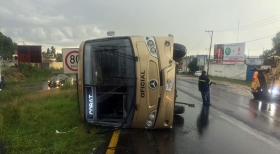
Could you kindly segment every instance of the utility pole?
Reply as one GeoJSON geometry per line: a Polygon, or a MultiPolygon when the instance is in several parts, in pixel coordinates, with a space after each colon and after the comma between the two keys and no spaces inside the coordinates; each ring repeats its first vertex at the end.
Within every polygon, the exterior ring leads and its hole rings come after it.
{"type": "Polygon", "coordinates": [[[186,52],[186,68],[185,66],[186,70],[186,74],[187,73],[188,65],[188,52],[186,52]]]}
{"type": "Polygon", "coordinates": [[[209,76],[209,67],[210,57],[212,44],[213,31],[204,31],[207,32],[211,32],[211,39],[209,53],[208,62],[207,66],[208,64],[207,69],[207,73],[209,76]]]}

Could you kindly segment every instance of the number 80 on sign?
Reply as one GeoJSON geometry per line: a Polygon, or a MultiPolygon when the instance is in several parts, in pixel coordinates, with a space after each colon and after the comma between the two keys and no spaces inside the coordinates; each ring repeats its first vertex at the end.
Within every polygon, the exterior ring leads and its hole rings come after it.
{"type": "Polygon", "coordinates": [[[62,48],[63,57],[64,73],[66,74],[77,73],[78,71],[78,48],[74,49],[64,48],[63,50],[62,48]]]}

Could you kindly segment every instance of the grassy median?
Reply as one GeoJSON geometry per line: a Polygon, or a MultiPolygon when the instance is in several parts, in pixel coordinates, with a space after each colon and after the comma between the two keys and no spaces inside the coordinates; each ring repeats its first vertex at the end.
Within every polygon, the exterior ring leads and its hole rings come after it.
{"type": "Polygon", "coordinates": [[[68,85],[66,84],[64,88],[38,92],[36,91],[30,91],[26,89],[14,89],[0,92],[0,146],[2,143],[2,148],[0,147],[0,153],[3,152],[3,144],[5,149],[6,153],[16,154],[21,153],[21,154],[40,153],[90,153],[92,149],[98,147],[103,141],[103,136],[95,134],[98,130],[94,127],[90,128],[91,133],[86,133],[86,128],[81,119],[81,117],[78,113],[77,94],[74,86],[68,85]]]}
{"type": "Polygon", "coordinates": [[[233,79],[221,77],[211,76],[209,78],[212,80],[219,81],[223,81],[231,83],[236,84],[244,85],[250,87],[251,86],[251,82],[245,81],[243,80],[233,79]]]}

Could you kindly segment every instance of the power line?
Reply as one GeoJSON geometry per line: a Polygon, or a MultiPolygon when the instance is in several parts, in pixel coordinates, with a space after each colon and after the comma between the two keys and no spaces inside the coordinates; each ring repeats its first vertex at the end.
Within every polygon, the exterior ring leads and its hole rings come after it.
{"type": "Polygon", "coordinates": [[[280,15],[280,14],[278,14],[273,16],[272,16],[268,18],[263,19],[259,21],[254,22],[250,24],[244,25],[245,26],[251,25],[256,23],[260,23],[259,22],[267,20],[275,17],[280,15]]]}
{"type": "Polygon", "coordinates": [[[259,40],[270,37],[276,35],[274,34],[269,36],[268,36],[256,39],[248,41],[244,41],[247,43],[247,42],[251,42],[259,40]]]}
{"type": "Polygon", "coordinates": [[[241,27],[240,29],[244,30],[251,29],[263,26],[268,25],[273,23],[278,22],[280,21],[280,17],[279,19],[275,19],[270,21],[265,21],[267,22],[256,24],[258,25],[253,25],[249,27],[241,27]]]}
{"type": "Polygon", "coordinates": [[[192,48],[188,50],[192,50],[198,47],[201,42],[206,38],[204,36],[204,39],[202,39],[205,34],[206,33],[202,33],[201,37],[199,39],[196,43],[196,45],[192,48]]]}
{"type": "Polygon", "coordinates": [[[215,30],[215,32],[222,32],[229,31],[238,30],[240,29],[245,30],[259,27],[274,23],[280,21],[280,17],[275,18],[275,17],[280,15],[280,14],[278,14],[273,16],[272,16],[268,18],[263,19],[252,23],[250,24],[244,25],[238,28],[239,27],[233,28],[232,28],[221,30],[215,30]],[[273,18],[275,19],[272,19],[273,18]]]}

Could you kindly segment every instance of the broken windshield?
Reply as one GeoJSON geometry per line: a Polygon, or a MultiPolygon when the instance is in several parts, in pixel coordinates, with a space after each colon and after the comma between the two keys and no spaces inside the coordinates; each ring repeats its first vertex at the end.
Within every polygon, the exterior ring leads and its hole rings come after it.
{"type": "Polygon", "coordinates": [[[84,63],[85,71],[85,83],[90,85],[101,86],[133,86],[134,84],[133,79],[135,79],[135,66],[134,64],[137,59],[134,55],[131,44],[129,39],[112,39],[110,40],[99,40],[88,42],[85,45],[84,59],[85,59],[84,63]]]}

